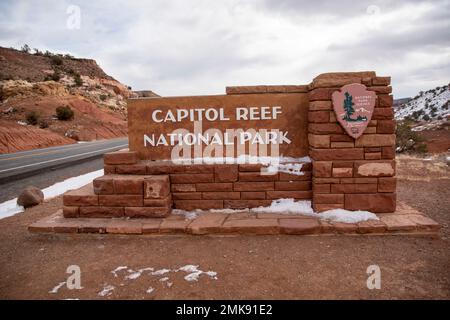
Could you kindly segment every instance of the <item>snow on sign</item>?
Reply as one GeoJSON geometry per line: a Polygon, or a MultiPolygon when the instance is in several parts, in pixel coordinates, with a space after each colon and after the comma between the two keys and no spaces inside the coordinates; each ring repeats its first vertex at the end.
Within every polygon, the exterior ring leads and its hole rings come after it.
{"type": "Polygon", "coordinates": [[[339,91],[335,91],[332,95],[333,107],[338,121],[350,136],[356,139],[361,136],[371,120],[375,105],[376,99],[376,93],[372,91],[368,91],[365,85],[354,83],[343,86],[339,91]]]}

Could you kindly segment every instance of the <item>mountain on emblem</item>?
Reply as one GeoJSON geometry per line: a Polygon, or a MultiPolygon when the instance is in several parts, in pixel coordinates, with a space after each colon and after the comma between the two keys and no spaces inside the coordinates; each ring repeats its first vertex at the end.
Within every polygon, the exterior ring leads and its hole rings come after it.
{"type": "Polygon", "coordinates": [[[371,119],[375,105],[376,99],[376,93],[367,89],[365,85],[355,83],[353,84],[345,85],[338,91],[337,91],[332,94],[333,106],[337,119],[347,133],[355,139],[362,135],[371,119]]]}

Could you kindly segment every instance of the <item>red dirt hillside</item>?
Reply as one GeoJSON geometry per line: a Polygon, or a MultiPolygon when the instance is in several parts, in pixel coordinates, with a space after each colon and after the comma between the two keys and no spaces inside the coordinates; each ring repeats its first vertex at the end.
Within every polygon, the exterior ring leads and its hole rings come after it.
{"type": "Polygon", "coordinates": [[[78,59],[68,55],[58,55],[47,52],[43,53],[37,50],[32,55],[26,48],[21,51],[0,47],[0,153],[6,153],[91,140],[127,136],[127,119],[126,98],[137,95],[131,89],[109,76],[92,59],[78,59]],[[62,106],[70,107],[74,113],[73,119],[64,121],[56,118],[56,108],[62,106]],[[36,114],[35,121],[30,121],[30,113],[36,114]]]}

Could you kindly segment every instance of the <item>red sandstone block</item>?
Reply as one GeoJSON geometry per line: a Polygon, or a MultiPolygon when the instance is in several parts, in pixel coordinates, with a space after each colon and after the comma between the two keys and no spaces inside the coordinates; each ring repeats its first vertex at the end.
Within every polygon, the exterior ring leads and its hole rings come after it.
{"type": "Polygon", "coordinates": [[[358,230],[358,225],[355,223],[347,223],[337,222],[333,222],[333,225],[336,232],[340,234],[349,234],[356,233],[358,230]]]}
{"type": "Polygon", "coordinates": [[[375,86],[386,86],[390,85],[391,81],[391,77],[374,77],[372,80],[372,84],[375,86]]]}
{"type": "Polygon", "coordinates": [[[279,173],[279,180],[282,181],[310,181],[312,176],[312,173],[309,171],[305,172],[304,171],[302,175],[296,175],[288,173],[282,172],[279,173]]]}
{"type": "Polygon", "coordinates": [[[145,175],[147,166],[144,164],[135,164],[133,165],[117,165],[115,170],[116,174],[120,174],[139,175],[145,175]]]}
{"type": "Polygon", "coordinates": [[[363,161],[355,161],[354,166],[354,173],[355,177],[387,177],[395,175],[395,160],[365,160],[363,161]]]}
{"type": "Polygon", "coordinates": [[[163,234],[186,233],[188,227],[192,221],[190,220],[176,220],[164,219],[161,223],[159,227],[159,231],[162,235],[163,234]]]}
{"type": "Polygon", "coordinates": [[[75,190],[71,190],[67,192],[63,195],[63,202],[64,206],[93,206],[98,205],[98,195],[94,194],[93,185],[92,183],[80,188],[75,190]]]}
{"type": "Polygon", "coordinates": [[[202,198],[204,199],[211,200],[235,200],[240,199],[240,192],[203,192],[202,194],[202,198]]]}
{"type": "Polygon", "coordinates": [[[115,165],[132,164],[136,164],[138,161],[137,153],[132,151],[115,151],[117,152],[105,153],[104,156],[104,163],[110,165],[115,165]]]}
{"type": "Polygon", "coordinates": [[[353,168],[354,164],[354,162],[352,161],[333,161],[333,168],[353,168]]]}
{"type": "Polygon", "coordinates": [[[373,91],[379,94],[388,94],[392,93],[392,87],[390,86],[372,86],[367,88],[368,91],[373,91]]]}
{"type": "Polygon", "coordinates": [[[374,153],[381,152],[381,147],[365,147],[364,150],[367,153],[374,153]]]}
{"type": "Polygon", "coordinates": [[[176,165],[180,168],[177,168],[177,172],[180,173],[214,173],[215,166],[211,164],[203,164],[197,163],[199,164],[185,165],[176,165]]]}
{"type": "Polygon", "coordinates": [[[315,183],[314,185],[313,183],[313,194],[323,194],[330,193],[331,189],[331,184],[319,184],[315,183]]]}
{"type": "Polygon", "coordinates": [[[377,126],[377,122],[379,121],[376,120],[370,120],[370,123],[369,121],[368,127],[376,127],[377,126]]]}
{"type": "Polygon", "coordinates": [[[197,209],[207,210],[210,209],[223,209],[223,200],[174,200],[174,208],[190,211],[197,209]]]}
{"type": "Polygon", "coordinates": [[[332,176],[335,177],[343,178],[348,177],[352,177],[353,175],[353,168],[333,168],[332,171],[332,176]]]}
{"type": "Polygon", "coordinates": [[[360,77],[362,76],[354,75],[341,75],[339,76],[338,76],[323,78],[318,77],[313,80],[312,85],[313,88],[324,88],[337,87],[341,87],[347,84],[354,83],[361,83],[362,78],[360,77]]]}
{"type": "Polygon", "coordinates": [[[367,127],[365,131],[364,130],[364,134],[376,134],[377,132],[376,127],[367,127]]]}
{"type": "Polygon", "coordinates": [[[377,106],[382,108],[385,107],[392,107],[393,103],[393,97],[394,96],[390,95],[381,94],[377,96],[378,101],[378,105],[377,106]]]}
{"type": "Polygon", "coordinates": [[[152,176],[148,176],[144,178],[144,185],[143,183],[144,191],[144,198],[150,198],[154,199],[161,198],[165,198],[169,194],[170,190],[170,186],[169,177],[166,175],[161,175],[157,176],[156,175],[152,176]]]}
{"type": "Polygon", "coordinates": [[[172,193],[173,199],[176,200],[195,200],[202,199],[202,193],[200,192],[195,192],[189,193],[185,192],[187,193],[172,193]]]}
{"type": "Polygon", "coordinates": [[[278,199],[285,198],[304,199],[311,199],[312,195],[312,191],[267,191],[266,194],[267,199],[278,199]]]}
{"type": "Polygon", "coordinates": [[[79,207],[75,206],[63,206],[63,216],[66,218],[74,218],[78,217],[79,213],[79,207]]]}
{"type": "Polygon", "coordinates": [[[395,132],[396,124],[395,120],[379,120],[377,126],[377,133],[380,134],[394,134],[395,132]]]}
{"type": "Polygon", "coordinates": [[[378,180],[376,179],[378,178],[342,178],[341,180],[340,178],[340,183],[345,184],[376,184],[378,180]]]}
{"type": "MultiPolygon", "coordinates": [[[[282,86],[284,87],[286,93],[305,93],[309,91],[308,85],[286,85],[282,86]]],[[[269,85],[267,89],[269,93],[269,85]]]]}
{"type": "Polygon", "coordinates": [[[374,194],[345,194],[345,209],[350,210],[365,210],[377,213],[383,213],[394,212],[396,204],[396,193],[376,193],[374,194]]]}
{"type": "Polygon", "coordinates": [[[382,159],[395,159],[395,146],[391,146],[389,147],[382,147],[382,150],[381,155],[382,159]]]}
{"type": "Polygon", "coordinates": [[[370,77],[365,77],[361,79],[361,83],[367,86],[370,86],[372,83],[372,78],[370,77]]]}
{"type": "Polygon", "coordinates": [[[412,221],[408,218],[408,215],[381,215],[380,218],[381,222],[382,222],[387,225],[387,230],[390,231],[410,231],[415,230],[417,225],[412,221]]]}
{"type": "Polygon", "coordinates": [[[309,111],[308,116],[308,121],[311,123],[328,123],[329,121],[329,111],[309,111]]]}
{"type": "Polygon", "coordinates": [[[106,175],[111,174],[115,174],[115,170],[116,166],[112,165],[104,165],[104,174],[106,175]]]}
{"type": "Polygon", "coordinates": [[[204,164],[183,164],[166,161],[150,161],[145,163],[147,168],[147,174],[156,175],[166,174],[185,173],[214,173],[214,165],[204,164]]]}
{"type": "Polygon", "coordinates": [[[386,224],[379,220],[367,220],[369,221],[364,221],[357,223],[358,228],[357,232],[362,234],[371,233],[385,233],[387,229],[387,228],[386,224]]]}
{"type": "Polygon", "coordinates": [[[97,218],[99,219],[83,219],[82,223],[81,224],[78,228],[78,232],[81,233],[97,233],[102,234],[106,233],[107,226],[111,221],[111,219],[107,218],[108,219],[103,219],[97,218]]]}
{"type": "Polygon", "coordinates": [[[160,218],[169,216],[171,209],[168,207],[125,207],[125,216],[133,218],[160,218]]]}
{"type": "Polygon", "coordinates": [[[331,177],[332,168],[332,164],[334,164],[330,161],[315,161],[313,165],[313,176],[316,177],[331,177]]]}
{"type": "Polygon", "coordinates": [[[238,180],[238,165],[227,165],[223,164],[225,165],[216,165],[214,169],[214,181],[217,182],[234,182],[238,180]]]}
{"type": "Polygon", "coordinates": [[[236,191],[261,191],[274,190],[274,182],[236,182],[234,183],[233,184],[233,190],[236,191]]]}
{"type": "Polygon", "coordinates": [[[302,167],[300,171],[303,172],[312,171],[312,163],[310,162],[305,162],[307,163],[302,163],[302,167]]]}
{"type": "MultiPolygon", "coordinates": [[[[313,202],[316,204],[339,204],[343,205],[344,203],[344,195],[342,194],[314,194],[313,198],[313,202]]],[[[333,186],[337,186],[332,184],[332,188],[331,192],[333,193],[333,186]]]]}
{"type": "Polygon", "coordinates": [[[221,227],[227,216],[228,215],[217,213],[208,213],[198,217],[189,224],[188,228],[188,232],[192,234],[201,235],[199,234],[220,233],[221,231],[221,227]]]}
{"type": "Polygon", "coordinates": [[[331,186],[331,193],[376,193],[378,189],[377,188],[377,184],[364,184],[360,183],[358,184],[336,184],[331,186]]]}
{"type": "Polygon", "coordinates": [[[115,176],[113,180],[114,186],[114,190],[115,194],[137,194],[142,195],[143,193],[143,189],[144,181],[142,176],[115,176]]]}
{"type": "Polygon", "coordinates": [[[375,120],[392,120],[394,117],[394,113],[393,108],[381,107],[379,108],[375,108],[373,114],[372,119],[375,120]]]}
{"type": "Polygon", "coordinates": [[[330,148],[352,148],[356,145],[355,144],[352,140],[351,142],[347,141],[349,142],[331,142],[330,148]]]}
{"type": "Polygon", "coordinates": [[[171,183],[180,184],[199,183],[214,182],[214,174],[213,174],[207,173],[209,174],[172,174],[170,175],[170,179],[171,183]]]}
{"type": "Polygon", "coordinates": [[[142,222],[138,221],[122,220],[123,219],[119,220],[112,220],[108,223],[106,227],[106,231],[107,233],[116,234],[142,234],[142,222]]]}
{"type": "Polygon", "coordinates": [[[381,152],[375,152],[373,153],[365,153],[365,159],[368,160],[380,160],[381,158],[381,152]]]}
{"type": "MultiPolygon", "coordinates": [[[[323,234],[333,234],[335,231],[335,229],[332,223],[328,221],[324,220],[319,220],[320,228],[320,232],[323,234]]],[[[326,211],[328,210],[317,210],[319,212],[326,211]]],[[[327,206],[325,205],[319,205],[322,206],[327,206]]]]}
{"type": "Polygon", "coordinates": [[[310,111],[330,110],[333,110],[332,104],[333,103],[329,100],[325,101],[310,101],[309,108],[310,111]]]}
{"type": "Polygon", "coordinates": [[[196,185],[194,184],[171,184],[171,191],[174,192],[196,192],[196,185]]]}
{"type": "Polygon", "coordinates": [[[200,184],[196,184],[196,190],[199,191],[209,192],[210,191],[233,191],[233,184],[231,183],[198,183],[200,184]]]}
{"type": "Polygon", "coordinates": [[[144,197],[144,206],[149,207],[171,207],[172,205],[172,196],[170,193],[167,197],[160,199],[145,199],[144,197]]]}
{"type": "Polygon", "coordinates": [[[339,124],[335,123],[309,123],[308,127],[309,133],[318,134],[340,134],[344,133],[343,129],[342,128],[339,124]]]}
{"type": "Polygon", "coordinates": [[[111,206],[109,207],[116,206],[124,207],[127,206],[143,206],[143,199],[142,195],[127,195],[123,194],[121,195],[102,195],[98,196],[99,198],[99,204],[102,206],[111,206]]]}
{"type": "MultiPolygon", "coordinates": [[[[313,208],[315,212],[322,212],[337,209],[341,209],[343,206],[343,204],[323,204],[313,203],[313,208]]],[[[334,231],[334,226],[333,229],[334,231]]]]}
{"type": "Polygon", "coordinates": [[[279,181],[275,182],[275,190],[288,191],[307,191],[311,190],[311,182],[309,181],[279,181]]]}
{"type": "Polygon", "coordinates": [[[266,192],[241,192],[241,199],[244,200],[262,200],[266,199],[266,192]]]}
{"type": "Polygon", "coordinates": [[[236,219],[226,220],[223,224],[221,228],[221,233],[226,233],[249,234],[257,234],[261,235],[272,234],[279,234],[279,227],[277,219],[258,219],[254,218],[252,219],[236,219]]]}
{"type": "Polygon", "coordinates": [[[79,216],[85,218],[104,218],[121,217],[124,215],[124,211],[122,207],[110,207],[98,206],[95,206],[91,207],[81,207],[80,209],[79,216]]]}
{"type": "Polygon", "coordinates": [[[355,147],[374,147],[391,146],[395,145],[395,134],[365,134],[355,140],[355,147]]]}
{"type": "Polygon", "coordinates": [[[93,189],[95,194],[114,194],[114,189],[113,176],[111,175],[106,175],[97,178],[93,180],[93,189]]]}
{"type": "Polygon", "coordinates": [[[248,182],[256,182],[273,181],[277,181],[278,179],[278,175],[277,173],[273,174],[266,174],[262,175],[261,173],[257,172],[239,172],[239,181],[248,182]]]}
{"type": "Polygon", "coordinates": [[[354,142],[354,139],[351,137],[345,134],[334,134],[330,135],[330,141],[333,142],[354,142]]]}
{"type": "Polygon", "coordinates": [[[385,177],[383,178],[378,178],[378,192],[395,192],[396,190],[396,178],[392,177],[385,177]]]}
{"type": "Polygon", "coordinates": [[[263,207],[269,206],[272,202],[271,200],[224,200],[224,208],[239,209],[251,208],[258,207],[262,206],[263,207]]]}
{"type": "Polygon", "coordinates": [[[293,234],[298,235],[311,234],[315,234],[320,233],[321,228],[318,219],[310,218],[306,218],[302,219],[279,219],[280,232],[283,234],[293,234]]]}
{"type": "Polygon", "coordinates": [[[440,229],[440,225],[438,223],[431,219],[425,216],[417,214],[410,214],[412,215],[407,215],[407,218],[415,224],[416,224],[416,228],[420,230],[428,230],[437,231],[440,229]]]}
{"type": "Polygon", "coordinates": [[[316,148],[329,148],[330,146],[330,135],[314,134],[309,133],[308,136],[308,141],[310,146],[316,148]]]}
{"type": "Polygon", "coordinates": [[[318,161],[343,160],[353,160],[364,159],[364,148],[351,148],[349,149],[345,148],[343,149],[312,149],[310,152],[310,157],[315,160],[318,161]]]}
{"type": "Polygon", "coordinates": [[[313,178],[313,185],[314,183],[321,184],[338,184],[340,183],[340,179],[338,178],[313,178]]]}
{"type": "Polygon", "coordinates": [[[337,122],[337,120],[336,115],[334,111],[329,111],[329,122],[333,122],[331,123],[337,122]]]}
{"type": "Polygon", "coordinates": [[[311,90],[309,93],[309,97],[310,101],[325,100],[330,100],[331,98],[332,93],[338,89],[330,88],[318,88],[311,90]]]}
{"type": "Polygon", "coordinates": [[[146,219],[146,220],[142,222],[142,233],[145,234],[150,234],[159,233],[161,222],[164,220],[162,219],[154,218],[152,219],[146,219]]]}

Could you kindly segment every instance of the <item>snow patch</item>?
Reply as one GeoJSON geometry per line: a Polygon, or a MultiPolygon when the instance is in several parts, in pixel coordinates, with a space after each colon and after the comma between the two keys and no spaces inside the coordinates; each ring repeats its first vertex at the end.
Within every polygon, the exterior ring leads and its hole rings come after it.
{"type": "Polygon", "coordinates": [[[115,289],[115,287],[111,285],[109,285],[105,286],[102,290],[102,291],[99,292],[98,295],[103,297],[111,295],[113,290],[115,289]]]}
{"type": "Polygon", "coordinates": [[[198,281],[200,275],[204,274],[208,276],[212,279],[217,280],[217,272],[212,271],[208,271],[206,272],[199,269],[198,270],[199,265],[185,265],[185,266],[178,268],[180,269],[175,270],[175,272],[182,271],[189,273],[183,278],[187,281],[190,282],[194,281],[198,281]]]}
{"type": "Polygon", "coordinates": [[[351,211],[343,209],[336,209],[318,213],[313,210],[311,206],[311,201],[296,201],[293,199],[279,199],[273,201],[269,207],[261,207],[246,209],[221,209],[201,210],[191,211],[177,210],[176,214],[185,215],[186,219],[193,219],[202,214],[212,213],[233,214],[246,212],[251,213],[273,213],[277,214],[300,215],[309,216],[325,220],[348,223],[355,223],[370,220],[380,220],[374,213],[367,211],[351,211]]]}
{"type": "Polygon", "coordinates": [[[117,277],[118,276],[117,273],[118,272],[122,270],[128,269],[128,267],[126,266],[120,266],[115,269],[110,272],[115,276],[113,277],[117,277]]]}
{"type": "Polygon", "coordinates": [[[146,292],[146,293],[151,294],[155,289],[152,287],[151,287],[147,289],[146,292]]]}
{"type": "MultiPolygon", "coordinates": [[[[75,177],[70,178],[43,189],[42,191],[44,194],[44,199],[47,200],[60,195],[64,193],[69,190],[77,189],[92,182],[96,178],[104,175],[104,169],[92,172],[75,177]]],[[[0,204],[0,219],[15,215],[15,214],[23,212],[24,208],[21,206],[17,205],[17,197],[0,204]]]]}
{"type": "Polygon", "coordinates": [[[50,291],[49,292],[49,293],[54,294],[56,294],[62,286],[63,287],[66,283],[66,281],[62,282],[61,282],[57,285],[50,291]]]}

